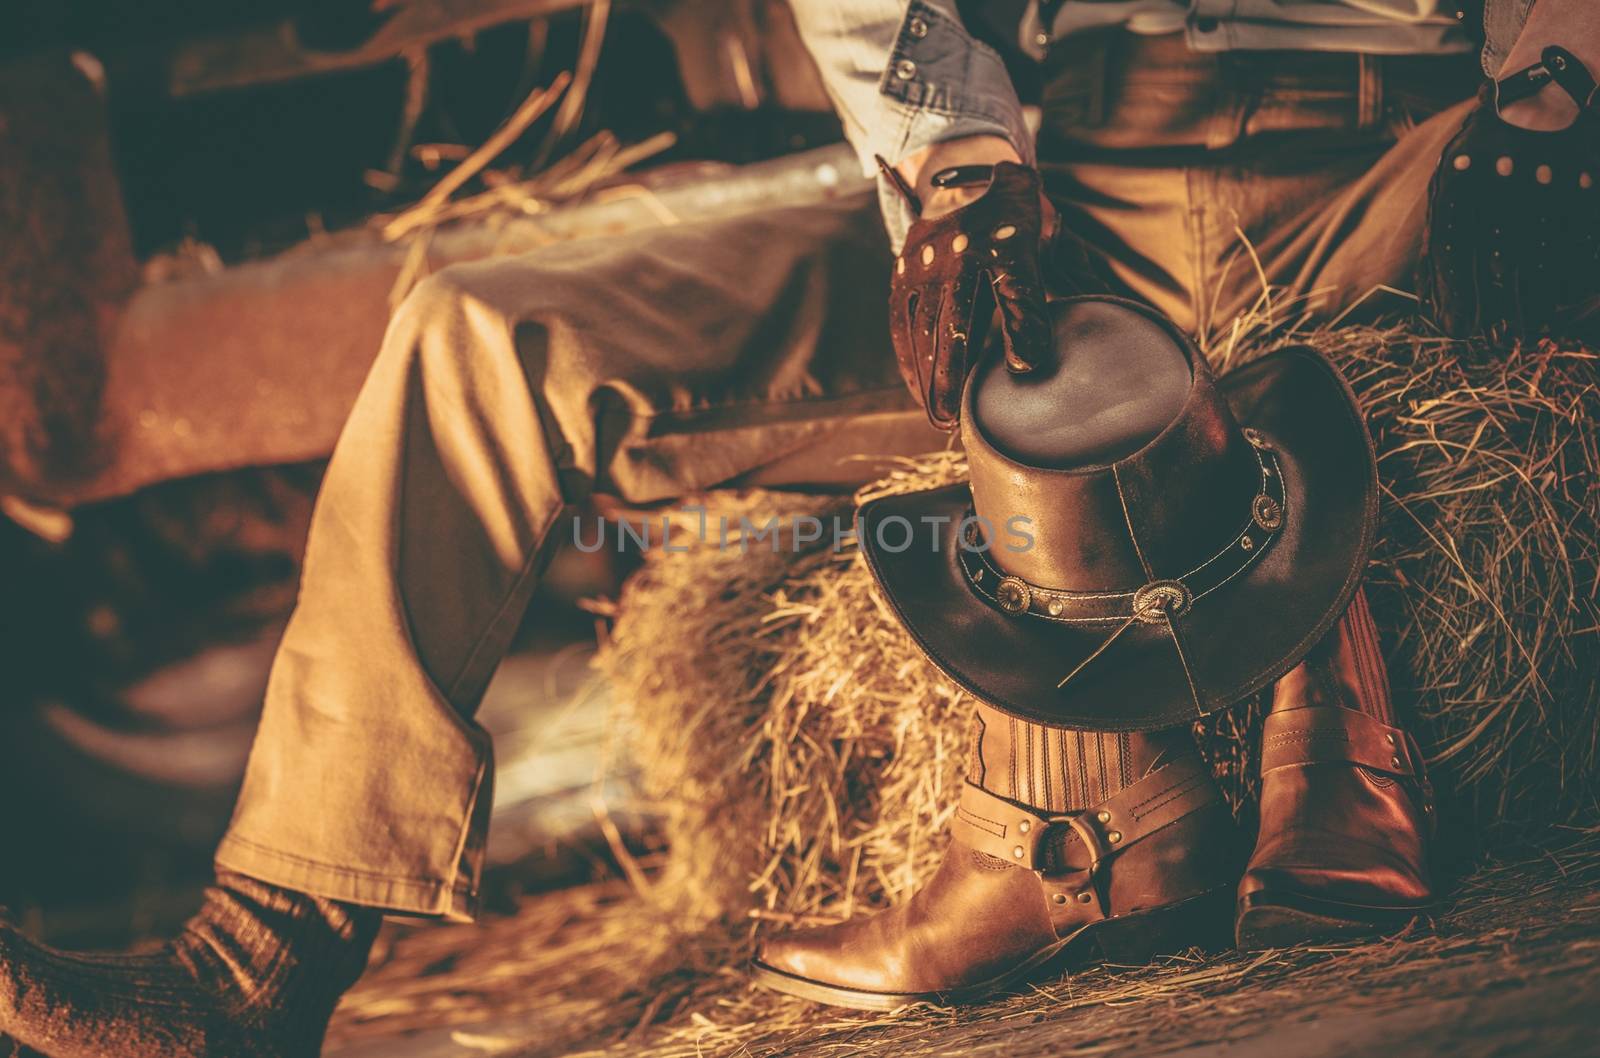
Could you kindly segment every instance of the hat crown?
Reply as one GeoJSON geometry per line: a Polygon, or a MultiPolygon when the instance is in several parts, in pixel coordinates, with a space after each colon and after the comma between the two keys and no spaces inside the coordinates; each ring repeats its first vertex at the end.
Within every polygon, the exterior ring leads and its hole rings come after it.
{"type": "MultiPolygon", "coordinates": [[[[1152,582],[1181,578],[1229,545],[1249,516],[1262,481],[1261,465],[1219,389],[1203,356],[1175,326],[1150,309],[1120,299],[1094,297],[1057,300],[1051,305],[1058,357],[1076,359],[1076,378],[1101,376],[1086,398],[1105,406],[1138,406],[1120,434],[1091,427],[1092,440],[1050,452],[1020,439],[1012,426],[998,421],[998,403],[982,398],[985,386],[1005,385],[1000,369],[991,363],[973,374],[964,397],[962,437],[970,469],[974,512],[990,539],[989,559],[1004,573],[1044,587],[1077,592],[1136,590],[1152,582]],[[1144,373],[1121,369],[1130,350],[1165,342],[1175,354],[1165,362],[1141,356],[1144,373]]],[[[1006,401],[1051,401],[1048,386],[1006,394],[1006,401]]]]}

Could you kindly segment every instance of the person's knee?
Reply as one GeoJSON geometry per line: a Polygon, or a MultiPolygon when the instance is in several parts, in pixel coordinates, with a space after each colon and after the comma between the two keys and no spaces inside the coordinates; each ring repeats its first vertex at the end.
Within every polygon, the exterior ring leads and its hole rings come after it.
{"type": "Polygon", "coordinates": [[[581,422],[596,369],[568,314],[548,307],[550,291],[518,288],[517,280],[531,278],[527,269],[505,268],[498,272],[486,262],[448,267],[418,282],[397,307],[376,371],[405,378],[447,406],[497,408],[500,416],[526,392],[542,408],[540,414],[557,420],[581,422]]]}
{"type": "Polygon", "coordinates": [[[403,344],[413,349],[445,348],[457,343],[451,340],[461,336],[466,329],[469,296],[452,270],[448,268],[418,281],[398,305],[392,317],[390,345],[403,344]],[[396,336],[403,336],[403,343],[393,342],[396,336]]]}
{"type": "Polygon", "coordinates": [[[503,374],[507,370],[521,371],[517,366],[514,311],[476,290],[463,266],[452,266],[418,281],[395,311],[382,356],[404,360],[405,369],[437,381],[456,379],[467,385],[472,378],[503,374]]]}

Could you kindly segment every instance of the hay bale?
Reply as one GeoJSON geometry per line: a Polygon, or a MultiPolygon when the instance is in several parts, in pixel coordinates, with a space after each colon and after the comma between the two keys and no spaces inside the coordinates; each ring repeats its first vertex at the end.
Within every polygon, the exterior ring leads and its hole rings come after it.
{"type": "MultiPolygon", "coordinates": [[[[669,908],[702,920],[753,917],[795,922],[837,918],[910,895],[935,866],[958,785],[970,702],[926,662],[875,596],[869,574],[853,550],[833,555],[826,541],[796,550],[654,552],[625,590],[614,635],[600,662],[633,712],[634,751],[647,788],[666,811],[670,855],[653,889],[669,908]]],[[[1526,826],[1594,818],[1600,687],[1600,516],[1597,357],[1550,343],[1500,354],[1398,329],[1345,328],[1263,336],[1210,353],[1217,362],[1243,362],[1290,340],[1314,343],[1340,366],[1362,400],[1376,439],[1383,488],[1382,520],[1369,588],[1401,703],[1434,763],[1445,815],[1463,852],[1523,833],[1526,826]]],[[[1252,745],[1262,709],[1257,701],[1219,715],[1203,726],[1201,740],[1238,808],[1249,809],[1252,745]]],[[[960,457],[944,453],[911,465],[867,492],[929,488],[964,474],[960,457]]],[[[740,498],[741,509],[830,514],[849,508],[836,501],[757,495],[740,498]]]]}
{"type": "Polygon", "coordinates": [[[1547,341],[1503,354],[1398,332],[1327,331],[1318,342],[1351,381],[1363,403],[1379,457],[1382,520],[1369,587],[1403,708],[1408,706],[1446,801],[1447,822],[1478,828],[1495,845],[1548,825],[1595,818],[1600,727],[1600,416],[1600,355],[1547,341]]]}
{"type": "MultiPolygon", "coordinates": [[[[753,909],[796,918],[849,910],[852,894],[898,896],[909,891],[940,844],[967,711],[959,692],[927,664],[876,601],[872,584],[852,549],[833,554],[830,540],[796,550],[789,536],[743,548],[695,545],[691,556],[654,551],[624,589],[613,634],[597,659],[630,709],[631,752],[646,793],[660,803],[670,854],[652,889],[678,913],[703,920],[753,909]]],[[[742,499],[730,519],[747,512],[851,517],[849,502],[756,495],[742,499]]],[[[938,462],[949,471],[960,464],[946,456],[938,462]]]]}

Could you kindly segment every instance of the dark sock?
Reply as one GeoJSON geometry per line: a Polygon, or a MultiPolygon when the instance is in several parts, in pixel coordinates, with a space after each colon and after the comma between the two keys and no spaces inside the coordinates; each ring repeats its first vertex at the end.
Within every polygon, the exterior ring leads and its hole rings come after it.
{"type": "Polygon", "coordinates": [[[1020,720],[980,703],[974,718],[968,757],[967,779],[991,793],[1045,812],[1066,813],[1080,811],[1100,803],[1174,756],[1195,752],[1192,736],[1186,727],[1139,733],[1102,732],[1045,725],[1020,720]]]}
{"type": "Polygon", "coordinates": [[[0,922],[0,1035],[53,1058],[310,1058],[319,1054],[327,1023],[341,995],[360,977],[382,916],[377,912],[324,900],[233,874],[222,874],[180,936],[154,954],[131,956],[74,955],[55,951],[28,939],[9,925],[0,922]]]}

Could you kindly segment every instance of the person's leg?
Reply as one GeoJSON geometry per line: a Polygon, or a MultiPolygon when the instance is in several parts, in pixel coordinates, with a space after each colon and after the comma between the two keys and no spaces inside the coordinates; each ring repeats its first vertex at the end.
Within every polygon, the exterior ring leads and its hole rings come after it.
{"type": "MultiPolygon", "coordinates": [[[[1186,328],[1208,336],[1228,327],[1241,312],[1272,305],[1278,316],[1330,317],[1385,286],[1410,291],[1426,212],[1426,187],[1445,142],[1460,123],[1478,73],[1469,56],[1362,59],[1354,55],[1267,53],[1223,56],[1188,53],[1180,40],[1109,34],[1052,52],[1039,151],[1048,189],[1070,231],[1086,242],[1113,290],[1151,303],[1186,328]]],[[[1379,297],[1370,307],[1395,307],[1379,297]]]]}
{"type": "Polygon", "coordinates": [[[1140,38],[1114,32],[1063,45],[1048,83],[1039,150],[1048,190],[1070,232],[1085,241],[1114,291],[1145,301],[1190,331],[1206,337],[1260,298],[1265,286],[1257,242],[1266,235],[1297,227],[1365,173],[1391,142],[1388,129],[1362,113],[1361,65],[1355,56],[1260,53],[1229,55],[1190,52],[1179,37],[1140,38]]]}
{"type": "MultiPolygon", "coordinates": [[[[1262,158],[1243,164],[1150,166],[1079,163],[1060,167],[1051,186],[1075,232],[1090,240],[1118,291],[1149,303],[1191,332],[1213,336],[1247,311],[1274,309],[1278,317],[1327,317],[1387,289],[1410,291],[1420,250],[1430,165],[1462,119],[1458,112],[1440,114],[1389,149],[1335,150],[1281,161],[1262,158]]],[[[1380,297],[1372,306],[1395,304],[1380,297]]]]}
{"type": "MultiPolygon", "coordinates": [[[[1415,280],[1426,224],[1428,187],[1447,142],[1458,130],[1474,102],[1470,97],[1438,113],[1403,134],[1364,171],[1329,194],[1309,200],[1300,211],[1258,225],[1255,252],[1267,279],[1294,313],[1308,312],[1315,318],[1361,318],[1414,306],[1415,280]]],[[[1226,310],[1237,312],[1255,295],[1247,289],[1234,292],[1226,310]]]]}
{"type": "Polygon", "coordinates": [[[889,350],[883,295],[889,257],[868,196],[848,201],[624,238],[560,245],[526,256],[452,268],[424,282],[401,307],[333,456],[313,520],[298,606],[281,646],[235,820],[218,853],[219,886],[176,944],[152,959],[110,962],[53,954],[0,926],[0,1034],[61,1055],[312,1055],[336,996],[356,977],[379,911],[468,917],[476,902],[491,782],[490,744],[471,716],[518,623],[564,506],[597,489],[646,503],[737,479],[834,484],[873,473],[847,456],[908,454],[941,445],[903,388],[889,350]]]}
{"type": "Polygon", "coordinates": [[[862,432],[876,422],[925,450],[940,443],[914,416],[889,352],[882,295],[889,259],[866,197],[858,202],[668,230],[645,237],[569,244],[519,258],[453,268],[424,282],[400,310],[330,465],[311,532],[299,602],[274,666],[263,720],[234,821],[217,855],[220,865],[267,881],[343,901],[409,913],[469,916],[476,901],[490,770],[490,746],[470,718],[524,611],[564,506],[596,490],[644,503],[706,489],[807,450],[839,458],[897,442],[862,432]]]}

